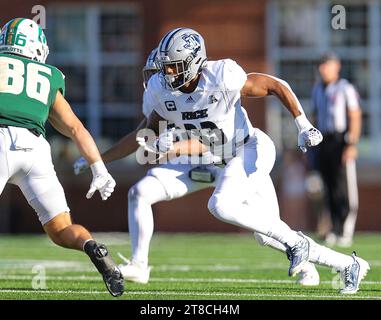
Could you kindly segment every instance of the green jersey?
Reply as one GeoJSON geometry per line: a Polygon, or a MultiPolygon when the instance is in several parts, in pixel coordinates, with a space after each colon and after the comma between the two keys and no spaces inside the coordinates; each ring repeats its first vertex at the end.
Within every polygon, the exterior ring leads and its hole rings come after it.
{"type": "Polygon", "coordinates": [[[48,117],[50,109],[54,102],[58,89],[64,96],[65,86],[64,76],[62,72],[55,67],[47,64],[40,63],[30,59],[10,54],[0,54],[0,124],[26,128],[29,129],[35,129],[40,133],[45,135],[45,123],[48,117]]]}

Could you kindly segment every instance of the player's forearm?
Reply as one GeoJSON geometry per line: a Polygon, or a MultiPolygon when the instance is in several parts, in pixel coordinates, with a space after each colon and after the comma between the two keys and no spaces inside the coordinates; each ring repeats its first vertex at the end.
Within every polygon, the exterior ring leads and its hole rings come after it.
{"type": "Polygon", "coordinates": [[[274,85],[271,89],[271,94],[276,95],[282,103],[284,106],[292,115],[295,118],[303,114],[304,114],[303,109],[298,99],[287,82],[284,81],[279,79],[274,85]]]}
{"type": "Polygon", "coordinates": [[[134,131],[125,136],[108,150],[101,155],[104,162],[109,163],[123,158],[128,156],[136,151],[138,147],[138,143],[136,141],[136,136],[138,131],[146,126],[147,120],[143,119],[134,131]]]}
{"type": "MultiPolygon", "coordinates": [[[[299,133],[306,131],[310,131],[313,127],[309,120],[308,120],[300,103],[294,92],[286,81],[273,77],[275,81],[272,86],[270,92],[272,94],[277,96],[284,106],[291,114],[294,118],[295,123],[298,129],[299,133]]],[[[317,139],[316,146],[322,140],[321,133],[315,129],[318,133],[315,134],[317,139]]],[[[306,153],[306,149],[302,145],[301,150],[306,153]]]]}
{"type": "Polygon", "coordinates": [[[168,153],[168,157],[170,158],[181,155],[199,155],[207,151],[207,150],[206,146],[201,143],[197,140],[193,139],[189,140],[184,140],[174,143],[174,149],[169,152],[168,153]]]}
{"type": "Polygon", "coordinates": [[[78,149],[81,154],[87,161],[90,165],[98,161],[102,160],[101,156],[94,140],[88,131],[82,126],[71,130],[70,137],[76,144],[78,149]]]}
{"type": "Polygon", "coordinates": [[[128,156],[136,151],[139,145],[136,141],[136,131],[133,131],[127,135],[118,142],[108,150],[106,152],[102,153],[102,158],[105,163],[107,163],[121,159],[128,156]]]}
{"type": "Polygon", "coordinates": [[[257,73],[250,73],[244,86],[241,90],[241,95],[247,97],[265,97],[271,95],[277,96],[282,103],[289,111],[293,115],[294,119],[304,113],[300,103],[296,96],[287,82],[283,80],[273,76],[267,74],[257,73]]]}

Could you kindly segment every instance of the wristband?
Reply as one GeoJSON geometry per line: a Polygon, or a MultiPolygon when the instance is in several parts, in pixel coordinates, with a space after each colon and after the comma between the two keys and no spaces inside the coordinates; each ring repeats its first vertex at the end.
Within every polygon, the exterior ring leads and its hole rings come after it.
{"type": "Polygon", "coordinates": [[[294,120],[297,127],[299,131],[300,132],[312,127],[312,125],[304,114],[300,114],[302,115],[297,116],[294,120]]]}
{"type": "Polygon", "coordinates": [[[106,167],[105,166],[104,162],[101,160],[99,160],[90,165],[91,170],[94,177],[95,176],[100,175],[108,172],[106,167]]]}

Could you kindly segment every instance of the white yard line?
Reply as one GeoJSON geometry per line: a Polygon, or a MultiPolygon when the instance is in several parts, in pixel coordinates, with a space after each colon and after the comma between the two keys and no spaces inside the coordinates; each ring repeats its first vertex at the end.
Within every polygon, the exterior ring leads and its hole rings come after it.
{"type": "MultiPolygon", "coordinates": [[[[133,295],[138,296],[138,295],[161,296],[180,296],[221,297],[246,297],[265,298],[263,297],[272,298],[290,298],[331,299],[329,298],[342,300],[349,299],[362,299],[381,300],[381,297],[375,296],[368,296],[358,295],[348,296],[340,295],[342,296],[334,295],[316,295],[294,294],[265,294],[243,293],[232,293],[210,292],[200,292],[190,291],[186,292],[170,291],[126,291],[124,295],[133,295]]],[[[105,291],[83,291],[61,290],[28,290],[6,289],[0,289],[0,293],[22,293],[45,294],[74,294],[105,295],[109,294],[105,291]]]]}
{"type": "MultiPolygon", "coordinates": [[[[289,264],[280,262],[273,263],[269,262],[250,264],[225,264],[221,263],[209,264],[159,264],[152,266],[152,270],[156,272],[187,272],[191,271],[212,272],[241,271],[250,272],[256,270],[268,270],[272,269],[283,270],[287,270],[289,264]]],[[[93,271],[94,268],[89,261],[51,260],[23,259],[0,259],[0,270],[26,269],[30,270],[37,265],[40,265],[48,269],[75,271],[93,271]]],[[[381,260],[371,260],[369,262],[371,267],[381,267],[381,260]]]]}
{"type": "MultiPolygon", "coordinates": [[[[215,263],[217,264],[196,264],[192,265],[186,264],[162,264],[153,266],[154,272],[178,272],[201,271],[211,271],[215,272],[255,270],[262,269],[287,269],[288,265],[285,263],[265,263],[247,266],[241,265],[228,265],[215,263]]],[[[16,269],[31,269],[37,265],[43,266],[48,269],[58,269],[72,271],[93,271],[94,269],[90,262],[84,261],[47,260],[27,259],[0,259],[0,270],[9,269],[9,270],[16,269]]]]}
{"type": "Polygon", "coordinates": [[[46,260],[40,259],[42,260],[34,259],[0,259],[0,269],[7,269],[11,270],[16,269],[30,269],[30,270],[34,267],[38,265],[50,269],[77,270],[82,271],[87,269],[92,270],[90,262],[85,262],[65,260],[46,260]]]}
{"type": "MultiPolygon", "coordinates": [[[[264,279],[242,278],[177,278],[173,277],[167,278],[150,278],[150,282],[180,282],[189,283],[187,282],[196,283],[261,283],[265,284],[267,283],[272,284],[276,283],[283,284],[294,284],[296,280],[270,279],[264,279]]],[[[46,275],[46,280],[71,281],[100,281],[100,276],[83,276],[85,275],[77,276],[50,276],[46,275]]],[[[34,275],[12,275],[0,274],[0,280],[32,280],[34,275]]],[[[361,284],[372,285],[380,285],[381,281],[362,281],[361,284]]],[[[331,284],[333,281],[321,281],[320,284],[331,284]]]]}

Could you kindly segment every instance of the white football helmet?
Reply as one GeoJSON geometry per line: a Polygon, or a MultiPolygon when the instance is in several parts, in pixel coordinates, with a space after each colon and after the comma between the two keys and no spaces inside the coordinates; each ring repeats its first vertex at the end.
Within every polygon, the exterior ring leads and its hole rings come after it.
{"type": "Polygon", "coordinates": [[[146,63],[142,70],[143,76],[143,83],[144,89],[146,89],[148,82],[151,76],[159,71],[159,70],[156,64],[156,60],[158,49],[159,48],[154,48],[149,55],[146,61],[146,63]]]}
{"type": "Polygon", "coordinates": [[[0,39],[0,53],[9,53],[23,56],[39,62],[45,63],[49,50],[44,32],[40,26],[33,20],[24,18],[15,18],[6,23],[1,30],[0,39]]]}
{"type": "Polygon", "coordinates": [[[207,61],[206,50],[203,37],[199,33],[192,29],[188,28],[177,28],[167,33],[162,39],[158,47],[158,52],[156,60],[160,71],[160,78],[166,86],[173,90],[177,90],[185,84],[189,82],[199,74],[207,61]],[[176,72],[167,74],[167,68],[170,68],[176,72]]]}

